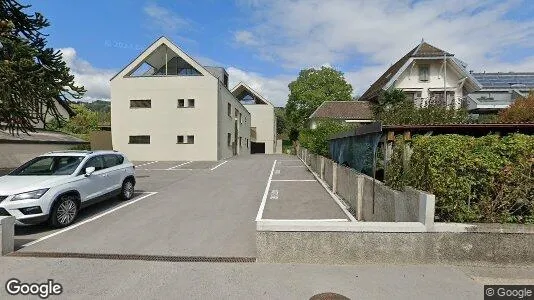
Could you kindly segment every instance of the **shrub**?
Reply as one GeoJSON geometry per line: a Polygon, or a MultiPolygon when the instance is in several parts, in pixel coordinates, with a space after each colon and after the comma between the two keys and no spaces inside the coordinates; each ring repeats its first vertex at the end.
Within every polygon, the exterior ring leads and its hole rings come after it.
{"type": "Polygon", "coordinates": [[[534,137],[519,134],[502,137],[491,135],[479,138],[457,135],[417,136],[412,139],[412,154],[407,170],[402,167],[402,142],[396,144],[392,158],[386,170],[386,183],[395,188],[400,189],[405,186],[410,186],[433,193],[436,197],[436,215],[440,221],[467,222],[509,222],[534,223],[534,176],[533,172],[534,152],[534,137]]]}
{"type": "Polygon", "coordinates": [[[299,135],[299,142],[302,147],[307,148],[311,152],[320,155],[324,156],[329,157],[328,139],[332,136],[342,132],[349,130],[354,127],[342,121],[336,121],[326,120],[318,123],[317,127],[314,129],[306,129],[301,131],[299,135]]]}
{"type": "Polygon", "coordinates": [[[500,112],[498,118],[500,122],[534,122],[534,92],[532,92],[525,98],[520,98],[516,99],[514,103],[509,107],[500,112]]]}

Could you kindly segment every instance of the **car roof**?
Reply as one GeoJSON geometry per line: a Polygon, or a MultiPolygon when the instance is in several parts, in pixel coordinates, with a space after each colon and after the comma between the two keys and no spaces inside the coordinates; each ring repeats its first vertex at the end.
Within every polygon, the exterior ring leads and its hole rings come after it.
{"type": "Polygon", "coordinates": [[[108,154],[122,154],[116,151],[108,150],[89,151],[87,150],[63,150],[59,151],[54,151],[46,153],[40,156],[87,156],[91,155],[108,154]]]}

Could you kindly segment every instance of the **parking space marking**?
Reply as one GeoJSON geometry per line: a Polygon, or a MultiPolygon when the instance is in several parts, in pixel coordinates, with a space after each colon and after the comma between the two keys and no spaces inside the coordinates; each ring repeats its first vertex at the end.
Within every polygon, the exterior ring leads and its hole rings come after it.
{"type": "Polygon", "coordinates": [[[278,175],[280,174],[280,170],[275,170],[275,174],[278,175]]]}
{"type": "Polygon", "coordinates": [[[316,180],[307,179],[305,180],[301,180],[285,179],[281,179],[279,180],[271,180],[274,182],[316,182],[316,180]]]}
{"type": "Polygon", "coordinates": [[[276,190],[271,190],[270,200],[271,199],[278,199],[278,197],[279,191],[275,189],[276,190]]]}
{"type": "Polygon", "coordinates": [[[189,162],[182,163],[172,167],[171,167],[166,170],[171,170],[179,167],[185,165],[192,163],[192,161],[187,161],[189,162]]]}
{"type": "Polygon", "coordinates": [[[216,169],[220,166],[228,162],[229,161],[223,161],[223,162],[210,169],[212,171],[216,169]]]}
{"type": "Polygon", "coordinates": [[[136,170],[151,171],[191,171],[194,169],[138,169],[136,170]]]}
{"type": "Polygon", "coordinates": [[[159,162],[157,161],[152,161],[154,162],[150,162],[139,165],[136,165],[136,167],[144,166],[148,165],[159,162]]]}
{"type": "Polygon", "coordinates": [[[22,245],[22,248],[30,246],[52,237],[68,231],[90,222],[91,222],[111,213],[116,211],[122,208],[133,204],[141,200],[154,195],[159,192],[143,192],[140,194],[146,194],[136,199],[129,201],[121,205],[117,206],[98,215],[92,217],[83,221],[74,224],[61,230],[46,236],[40,238],[34,241],[22,245]]]}
{"type": "Polygon", "coordinates": [[[264,211],[268,193],[270,188],[271,183],[274,171],[277,161],[278,160],[275,160],[272,167],[266,186],[262,199],[262,201],[255,220],[259,222],[262,218],[263,212],[264,211]]]}
{"type": "Polygon", "coordinates": [[[296,165],[298,166],[292,165],[278,165],[278,167],[293,168],[305,168],[305,166],[301,165],[296,165]]]}

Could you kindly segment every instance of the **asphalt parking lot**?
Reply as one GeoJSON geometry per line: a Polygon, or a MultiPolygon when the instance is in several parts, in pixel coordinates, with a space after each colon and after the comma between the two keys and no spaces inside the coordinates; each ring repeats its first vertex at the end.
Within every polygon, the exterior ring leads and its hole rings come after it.
{"type": "Polygon", "coordinates": [[[288,200],[291,206],[267,206],[267,216],[305,218],[306,213],[314,212],[309,218],[344,218],[343,213],[328,196],[303,165],[294,156],[278,155],[250,155],[217,162],[160,161],[146,162],[136,162],[137,194],[134,199],[124,202],[114,199],[93,206],[81,212],[79,220],[73,226],[60,230],[52,230],[45,226],[25,226],[16,228],[16,245],[20,252],[36,252],[151,255],[227,257],[255,257],[255,218],[269,180],[293,180],[291,178],[310,180],[301,182],[277,181],[270,183],[280,191],[280,202],[288,200]],[[274,161],[279,166],[285,170],[271,176],[274,161]],[[289,201],[290,193],[298,193],[293,199],[305,198],[303,202],[289,201]],[[295,210],[295,214],[279,214],[286,209],[295,210]],[[310,206],[304,209],[297,206],[310,206]],[[317,213],[324,209],[324,214],[317,213]]]}

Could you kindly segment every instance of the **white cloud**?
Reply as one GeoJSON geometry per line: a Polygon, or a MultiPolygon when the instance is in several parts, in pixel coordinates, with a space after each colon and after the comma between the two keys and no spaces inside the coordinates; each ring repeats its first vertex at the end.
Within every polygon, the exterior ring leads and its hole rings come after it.
{"type": "Polygon", "coordinates": [[[528,3],[524,1],[448,0],[433,0],[416,2],[405,0],[365,1],[343,0],[324,1],[320,0],[303,0],[287,1],[273,0],[241,2],[252,10],[254,25],[246,28],[246,34],[234,35],[234,42],[254,49],[258,54],[287,68],[295,70],[312,66],[322,65],[327,62],[333,65],[343,65],[346,76],[353,85],[356,93],[360,94],[382,73],[393,63],[418,44],[421,38],[436,46],[452,53],[469,64],[469,68],[477,71],[490,70],[507,71],[534,70],[534,55],[525,58],[513,63],[508,62],[500,56],[505,50],[517,48],[534,49],[534,23],[533,19],[521,20],[512,20],[507,17],[510,11],[528,3]],[[350,66],[356,60],[360,63],[350,66]]]}
{"type": "Polygon", "coordinates": [[[76,84],[84,86],[87,91],[84,96],[83,101],[90,101],[102,99],[105,100],[110,100],[110,84],[109,80],[118,72],[112,69],[101,69],[93,67],[90,63],[78,57],[75,48],[62,48],[58,50],[62,52],[63,59],[71,70],[71,74],[74,75],[76,84]]]}
{"type": "Polygon", "coordinates": [[[228,67],[227,70],[229,74],[229,85],[231,89],[240,82],[244,82],[263,96],[275,106],[285,106],[288,94],[289,94],[288,83],[294,79],[293,76],[283,75],[272,77],[266,77],[260,74],[252,72],[248,72],[234,67],[228,67]]]}
{"type": "Polygon", "coordinates": [[[187,28],[190,24],[188,20],[179,16],[166,8],[165,8],[154,3],[152,3],[145,6],[143,10],[145,14],[149,17],[152,23],[160,29],[167,31],[175,31],[179,29],[187,28]]]}

